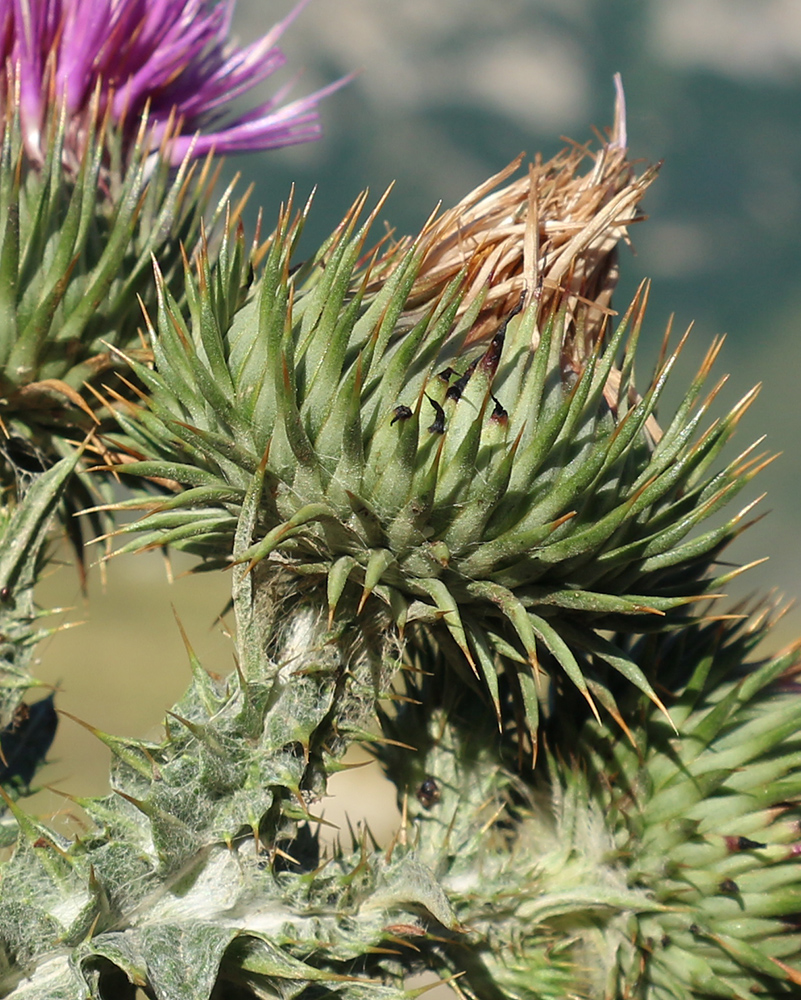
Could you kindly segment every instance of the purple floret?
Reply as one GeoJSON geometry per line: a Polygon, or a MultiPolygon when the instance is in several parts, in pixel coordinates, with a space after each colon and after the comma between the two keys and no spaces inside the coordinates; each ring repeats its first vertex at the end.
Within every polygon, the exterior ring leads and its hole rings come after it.
{"type": "Polygon", "coordinates": [[[187,155],[263,150],[309,141],[320,136],[317,103],[345,81],[337,82],[310,95],[281,106],[285,91],[245,113],[228,116],[231,103],[284,66],[286,58],[278,43],[287,27],[309,1],[303,0],[262,39],[240,48],[228,40],[234,0],[0,0],[0,37],[6,65],[6,100],[12,99],[14,85],[18,88],[21,123],[29,156],[42,159],[42,133],[53,98],[64,103],[74,137],[83,132],[95,92],[99,88],[101,115],[108,112],[112,120],[136,135],[142,115],[148,111],[152,146],[157,147],[168,129],[173,138],[168,153],[175,164],[187,155]]]}

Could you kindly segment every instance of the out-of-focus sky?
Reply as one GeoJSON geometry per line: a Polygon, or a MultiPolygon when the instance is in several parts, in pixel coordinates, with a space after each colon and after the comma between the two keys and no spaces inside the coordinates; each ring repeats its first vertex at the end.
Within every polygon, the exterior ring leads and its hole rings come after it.
{"type": "MultiPolygon", "coordinates": [[[[363,186],[378,194],[394,179],[397,183],[383,216],[400,232],[415,232],[440,199],[448,206],[523,151],[549,156],[562,147],[561,135],[583,142],[612,121],[614,72],[622,72],[627,99],[631,156],[665,163],[644,204],[651,219],[631,231],[637,256],[623,252],[619,309],[644,275],[654,279],[643,353],[652,362],[671,311],[678,331],[697,321],[686,364],[674,377],[674,404],[713,335],[729,334],[718,368],[733,374],[721,397],[728,406],[760,379],[765,387],[738,435],[741,447],[767,432],[766,448],[785,453],[747,492],[747,500],[768,489],[763,508],[773,512],[739,541],[731,557],[746,561],[770,554],[771,561],[753,572],[738,592],[777,590],[801,597],[801,518],[796,497],[801,481],[801,3],[790,0],[312,0],[283,39],[292,72],[305,68],[293,92],[299,96],[357,69],[362,74],[320,108],[325,136],[316,144],[231,160],[228,169],[257,184],[251,206],[263,205],[267,229],[294,180],[303,199],[314,185],[319,187],[306,238],[308,247],[329,233],[363,186]]],[[[170,605],[174,604],[193,645],[208,669],[226,673],[232,666],[230,644],[209,628],[225,604],[229,578],[224,574],[167,585],[157,559],[125,558],[114,564],[105,596],[94,579],[90,602],[83,608],[74,570],[63,568],[39,594],[42,605],[77,604],[87,624],[52,638],[42,649],[41,679],[62,684],[59,705],[110,732],[140,736],[159,721],[187,684],[190,671],[170,605]]],[[[89,733],[64,720],[51,756],[58,761],[44,777],[79,795],[103,791],[107,769],[106,754],[89,733]]],[[[234,29],[243,42],[265,32],[291,9],[291,1],[239,0],[234,29]]],[[[372,828],[393,822],[392,793],[371,787],[372,828]]],[[[794,613],[782,628],[783,639],[801,631],[801,614],[794,613]]],[[[38,809],[58,809],[62,803],[52,792],[38,809]]]]}

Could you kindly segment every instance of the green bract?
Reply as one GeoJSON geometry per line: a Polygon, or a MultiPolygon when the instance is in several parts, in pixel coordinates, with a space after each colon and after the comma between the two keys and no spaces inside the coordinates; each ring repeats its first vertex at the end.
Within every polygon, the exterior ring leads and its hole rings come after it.
{"type": "MultiPolygon", "coordinates": [[[[166,282],[181,300],[182,244],[191,250],[200,238],[203,213],[208,205],[215,179],[209,160],[199,172],[187,162],[176,171],[163,153],[149,150],[147,121],[142,122],[137,145],[125,152],[122,133],[91,115],[80,162],[67,169],[68,119],[52,110],[47,123],[47,154],[41,166],[27,159],[17,117],[9,114],[0,148],[0,486],[22,495],[30,480],[69,452],[67,440],[81,441],[101,424],[103,402],[96,391],[111,368],[121,366],[111,351],[115,347],[141,354],[139,301],[153,301],[152,255],[157,252],[166,282]]],[[[74,478],[64,499],[68,514],[93,501],[85,484],[74,478]]],[[[67,525],[80,552],[79,522],[68,517],[67,525]]]]}
{"type": "MultiPolygon", "coordinates": [[[[32,717],[25,699],[27,690],[40,684],[32,674],[35,644],[57,630],[43,627],[42,620],[48,615],[34,603],[34,586],[44,563],[52,520],[79,459],[77,452],[58,462],[30,485],[23,502],[17,505],[8,501],[0,508],[0,755],[0,782],[13,797],[26,792],[51,743],[57,725],[51,698],[42,701],[32,717]]],[[[0,806],[0,848],[16,840],[17,825],[0,806]]]]}
{"type": "Polygon", "coordinates": [[[249,267],[242,236],[225,238],[215,273],[204,258],[184,275],[188,309],[178,306],[159,273],[159,308],[149,331],[154,366],[129,358],[146,393],[141,406],[118,409],[128,454],[121,470],[172,485],[176,495],[160,500],[136,498],[117,507],[150,510],[144,520],[120,530],[139,533],[122,551],[172,544],[197,553],[212,567],[230,563],[235,524],[247,497],[256,505],[253,533],[237,562],[262,569],[260,579],[291,576],[304,595],[327,609],[332,626],[353,627],[364,609],[383,616],[394,656],[398,636],[412,636],[417,622],[434,631],[485,684],[499,713],[498,673],[513,676],[514,697],[532,732],[565,675],[594,708],[597,702],[614,714],[618,676],[634,684],[659,705],[645,666],[636,662],[609,632],[640,633],[691,622],[693,603],[730,578],[709,573],[719,552],[741,528],[744,511],[706,531],[696,530],[750,480],[760,464],[746,453],[720,469],[714,464],[754,393],[707,429],[702,422],[716,390],[703,394],[716,347],[712,349],[663,433],[654,422],[655,408],[679,352],[664,358],[642,397],[635,389],[634,360],[646,299],[642,293],[616,327],[592,342],[579,370],[563,356],[566,318],[575,289],[545,312],[531,287],[503,317],[489,346],[461,350],[484,296],[459,315],[465,285],[457,275],[410,330],[400,321],[424,257],[414,244],[398,253],[375,291],[365,245],[375,213],[357,230],[361,200],[311,261],[292,264],[305,213],[282,212],[256,289],[248,294],[249,267]]]}
{"type": "Polygon", "coordinates": [[[621,699],[636,745],[590,721],[575,729],[563,716],[547,728],[547,773],[519,771],[515,730],[509,721],[502,737],[476,709],[475,701],[432,676],[437,654],[430,650],[420,661],[430,675],[414,674],[398,712],[383,717],[385,735],[417,746],[414,754],[385,742],[378,752],[399,791],[407,824],[404,839],[421,862],[437,870],[465,937],[435,937],[421,944],[420,964],[445,976],[460,973],[461,995],[474,999],[553,1000],[576,996],[594,1000],[795,997],[801,984],[799,915],[801,834],[799,729],[801,722],[798,645],[777,656],[752,662],[750,653],[767,632],[765,609],[748,621],[720,621],[638,641],[631,652],[640,663],[655,657],[666,683],[677,691],[668,706],[680,734],[642,696],[621,699]]]}

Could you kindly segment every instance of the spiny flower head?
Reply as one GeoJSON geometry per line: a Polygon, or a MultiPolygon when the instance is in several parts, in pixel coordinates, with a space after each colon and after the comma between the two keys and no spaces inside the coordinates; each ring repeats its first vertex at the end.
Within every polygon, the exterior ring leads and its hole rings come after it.
{"type": "MultiPolygon", "coordinates": [[[[696,529],[749,482],[762,461],[746,452],[720,471],[709,471],[753,395],[701,434],[699,426],[718,389],[702,390],[719,347],[712,348],[673,418],[656,434],[655,407],[679,352],[661,358],[653,381],[638,394],[634,374],[635,349],[646,309],[644,292],[613,330],[594,338],[584,358],[571,353],[581,329],[570,310],[577,290],[568,288],[544,305],[532,287],[504,313],[489,345],[470,343],[483,305],[496,286],[494,272],[466,311],[462,307],[472,288],[463,268],[408,329],[409,296],[425,277],[426,232],[405,251],[373,292],[377,256],[364,246],[375,213],[357,230],[363,197],[315,257],[297,267],[292,260],[304,219],[285,211],[267,249],[258,294],[242,289],[251,270],[242,242],[224,247],[225,268],[213,276],[201,259],[185,276],[188,311],[179,308],[164,286],[149,331],[154,367],[129,359],[146,394],[143,407],[122,406],[116,413],[128,440],[116,442],[128,472],[175,486],[170,500],[136,497],[126,505],[151,511],[143,521],[120,530],[145,533],[123,548],[177,544],[202,556],[210,567],[237,561],[262,582],[294,574],[298,590],[326,607],[332,627],[346,629],[376,606],[386,615],[390,654],[422,628],[436,632],[461,667],[481,678],[500,717],[499,675],[510,674],[518,712],[535,734],[540,712],[567,689],[616,716],[616,692],[625,678],[660,703],[645,668],[633,661],[613,635],[676,628],[700,596],[724,585],[731,574],[714,570],[720,550],[741,530],[746,510],[704,532],[696,529]]],[[[606,219],[609,243],[631,217],[606,219]]]]}
{"type": "Polygon", "coordinates": [[[0,484],[19,494],[30,471],[37,475],[63,454],[62,437],[81,438],[101,420],[91,383],[114,364],[107,346],[138,350],[141,307],[153,307],[152,257],[156,255],[173,293],[182,301],[182,256],[194,254],[205,223],[204,247],[222,211],[234,228],[244,201],[227,208],[229,191],[207,215],[217,178],[211,168],[214,153],[270,148],[313,139],[319,132],[316,107],[325,90],[281,107],[281,96],[232,118],[226,114],[230,104],[285,64],[277,41],[304,5],[304,1],[260,40],[241,48],[228,42],[234,0],[0,0],[0,258],[5,279],[0,330],[0,430],[0,484]]]}
{"type": "Polygon", "coordinates": [[[6,71],[2,97],[7,106],[19,105],[26,152],[35,163],[44,160],[49,109],[63,106],[69,123],[67,151],[76,163],[98,112],[122,128],[132,146],[143,116],[149,117],[151,146],[156,149],[165,137],[171,138],[168,154],[175,165],[186,156],[267,149],[308,141],[320,135],[316,105],[330,87],[281,107],[282,94],[250,110],[224,121],[229,104],[280,69],[286,61],[277,41],[305,4],[305,0],[261,39],[241,48],[228,41],[234,0],[1,0],[0,5],[0,44],[6,71]]]}

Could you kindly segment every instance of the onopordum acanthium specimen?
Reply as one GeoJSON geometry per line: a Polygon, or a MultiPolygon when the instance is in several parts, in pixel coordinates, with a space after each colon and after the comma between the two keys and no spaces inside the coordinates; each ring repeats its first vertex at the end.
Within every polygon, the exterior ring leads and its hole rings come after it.
{"type": "MultiPolygon", "coordinates": [[[[137,986],[159,1000],[217,997],[404,997],[409,973],[433,971],[474,1000],[589,997],[607,1000],[798,995],[799,868],[796,651],[761,659],[753,650],[771,615],[728,616],[716,595],[738,571],[719,565],[720,552],[743,529],[748,509],[711,520],[765,462],[749,448],[733,460],[719,457],[753,394],[716,422],[706,416],[719,387],[705,388],[719,346],[713,345],[674,415],[655,413],[679,350],[666,350],[651,381],[635,379],[636,346],[645,324],[645,287],[622,317],[611,312],[616,250],[654,173],[633,175],[620,122],[583,174],[580,156],[565,154],[507,185],[502,173],[412,239],[372,250],[363,198],[309,261],[293,259],[307,210],[284,209],[256,268],[239,228],[228,226],[216,254],[186,259],[179,300],[155,267],[156,308],[148,309],[146,353],[115,352],[130,374],[102,390],[120,430],[85,445],[99,459],[91,476],[124,475],[134,496],[103,509],[144,512],[118,529],[122,552],[172,545],[196,554],[203,569],[231,572],[236,668],[226,677],[207,673],[188,647],[193,684],[165,720],[163,738],[140,742],[95,732],[114,754],[111,795],[81,804],[93,826],[71,843],[8,801],[19,832],[13,856],[3,864],[0,901],[0,994],[21,997],[132,997],[137,986]],[[405,822],[391,844],[375,845],[368,831],[324,857],[313,829],[328,778],[356,742],[371,743],[398,790],[405,822]]],[[[12,600],[5,609],[10,648],[29,642],[30,611],[9,576],[12,600]]],[[[37,481],[38,496],[58,499],[57,465],[37,481]]],[[[30,534],[31,558],[44,539],[30,534]]]]}
{"type": "Polygon", "coordinates": [[[304,217],[285,210],[266,255],[264,277],[240,309],[246,265],[241,239],[224,247],[216,274],[204,260],[185,276],[189,310],[179,310],[160,280],[160,309],[149,329],[155,367],[130,359],[147,394],[138,408],[113,391],[126,439],[114,439],[126,459],[119,472],[175,482],[184,487],[168,500],[136,497],[114,508],[149,510],[147,517],[120,530],[137,535],[122,551],[169,544],[197,553],[210,565],[228,564],[238,514],[249,496],[255,505],[253,534],[237,561],[249,569],[264,563],[296,578],[305,598],[316,600],[337,628],[358,628],[361,612],[383,617],[390,659],[414,623],[422,623],[448,647],[455,647],[462,672],[480,677],[500,719],[499,676],[508,673],[516,704],[535,742],[540,712],[561,689],[577,690],[594,712],[616,713],[616,691],[625,680],[660,704],[650,677],[609,632],[639,633],[694,620],[693,604],[722,587],[733,574],[710,572],[720,551],[740,529],[746,510],[699,534],[694,529],[745,487],[762,463],[749,449],[720,470],[713,465],[752,397],[751,392],[724,418],[704,429],[702,422],[716,391],[703,392],[718,347],[712,347],[676,414],[661,430],[652,417],[679,351],[667,355],[642,396],[634,385],[634,356],[644,314],[644,291],[608,335],[592,341],[577,373],[574,301],[585,297],[569,288],[544,313],[535,294],[526,292],[499,324],[488,345],[467,347],[486,295],[480,293],[459,319],[460,306],[473,290],[457,275],[409,330],[404,312],[420,281],[426,250],[402,247],[378,263],[361,264],[372,219],[356,230],[358,205],[319,253],[296,270],[289,265],[304,217]],[[387,275],[379,291],[367,297],[376,267],[387,275]]]}

